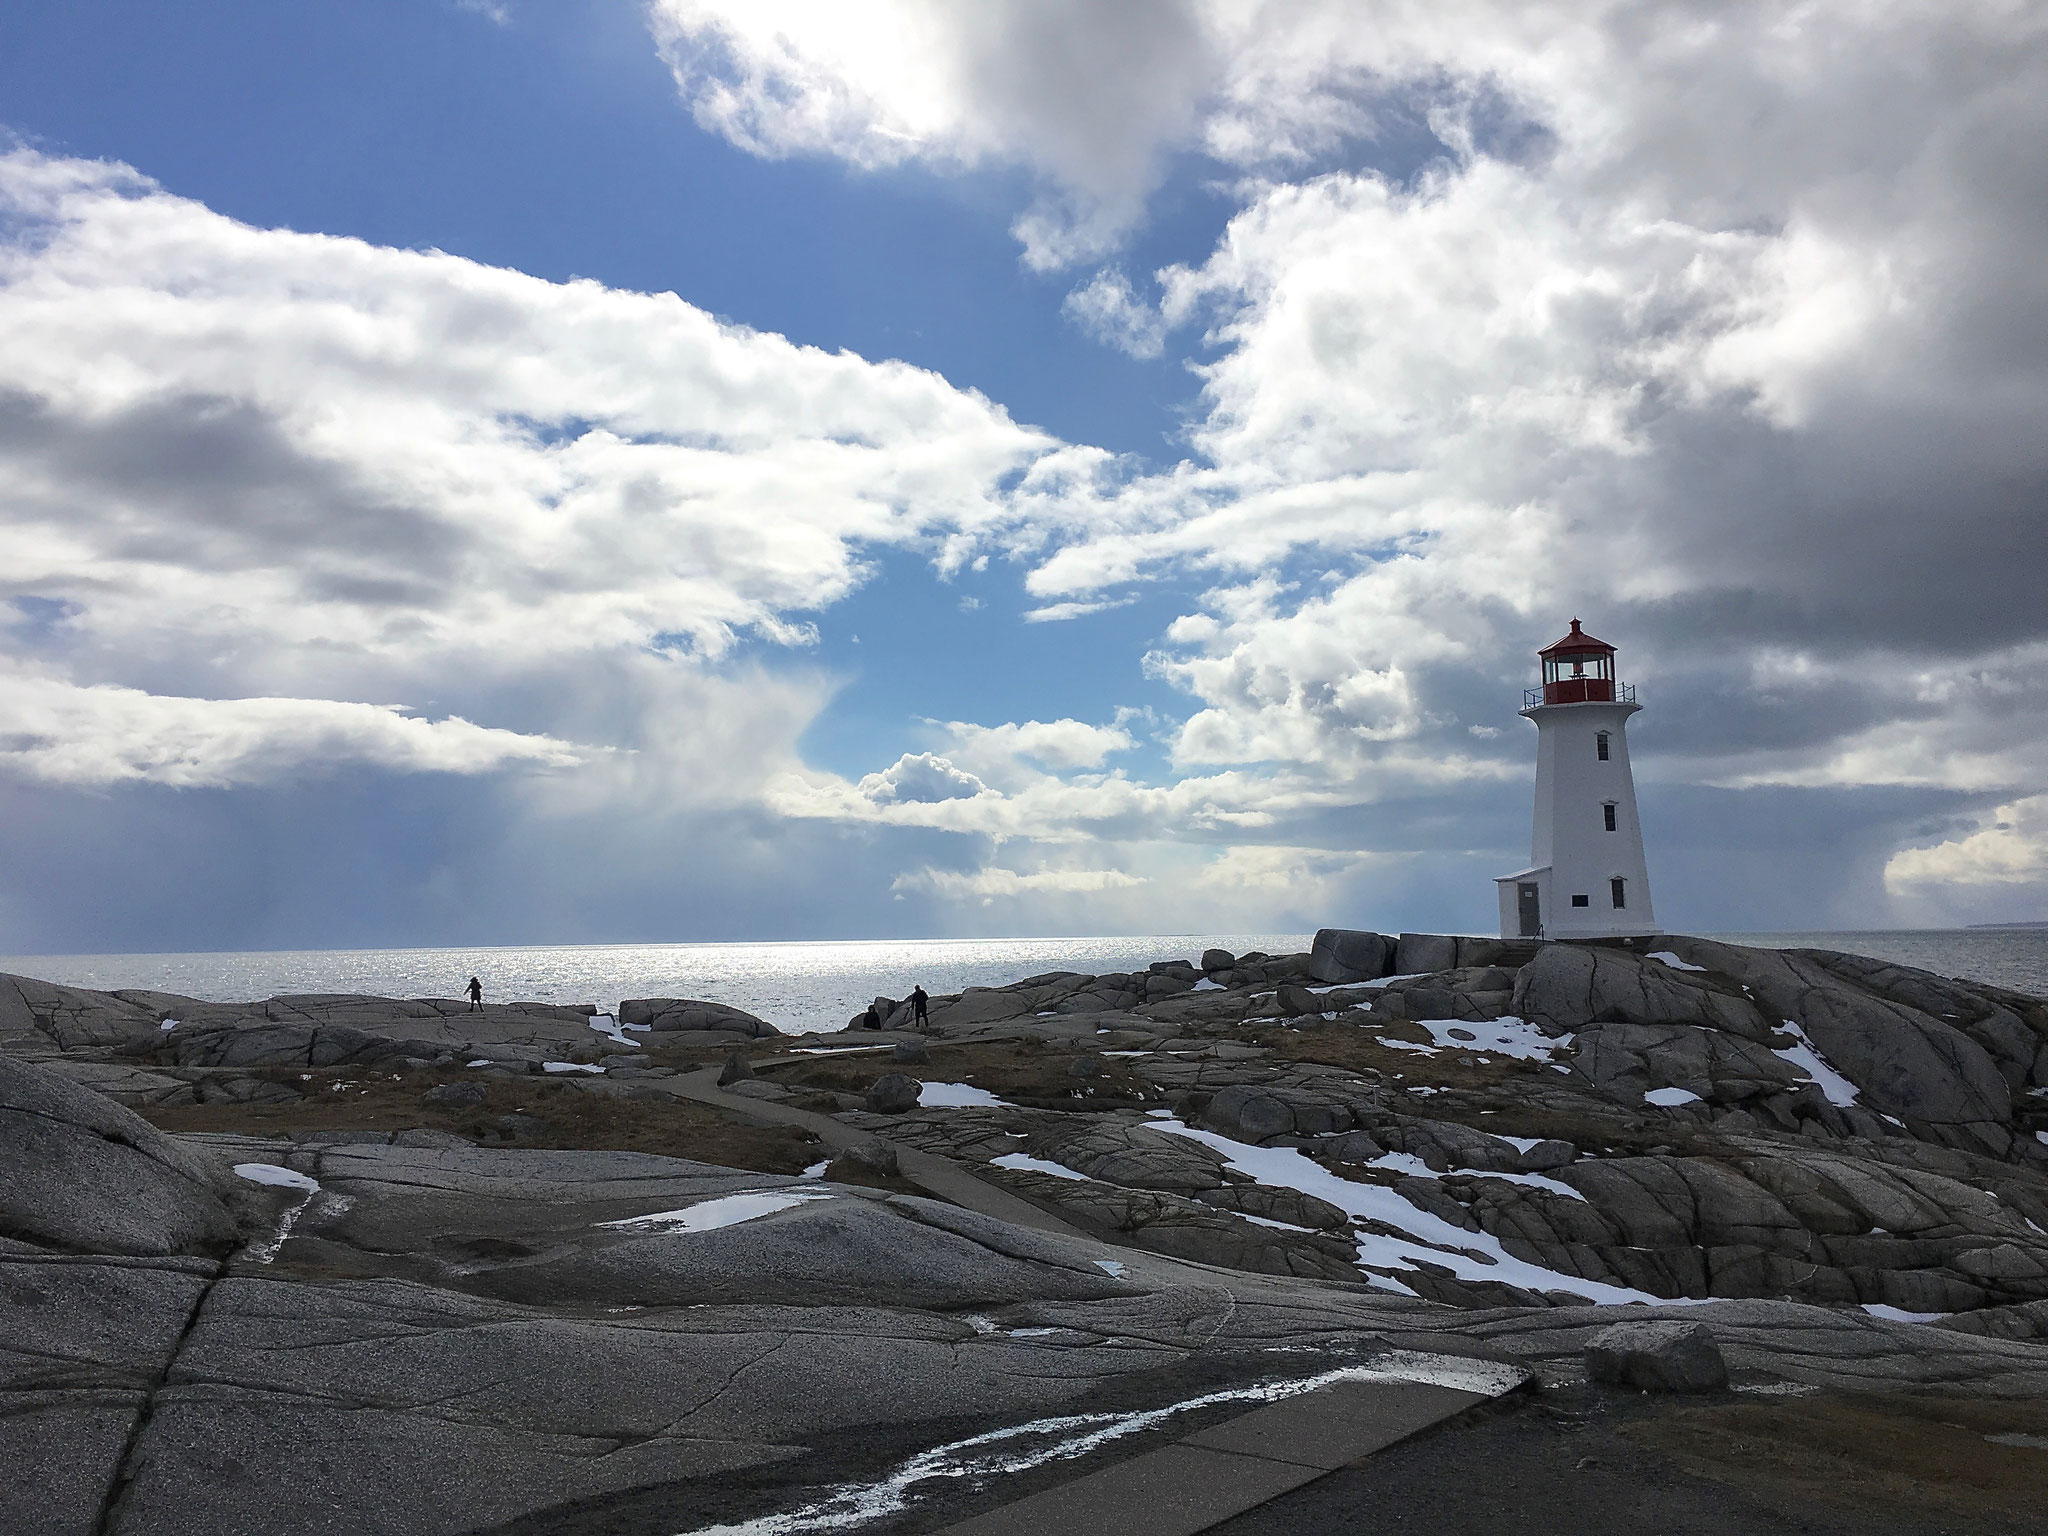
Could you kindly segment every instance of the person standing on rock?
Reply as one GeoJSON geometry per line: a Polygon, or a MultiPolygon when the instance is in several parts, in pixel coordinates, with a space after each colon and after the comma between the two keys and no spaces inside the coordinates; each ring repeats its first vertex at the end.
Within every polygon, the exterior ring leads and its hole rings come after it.
{"type": "Polygon", "coordinates": [[[482,985],[479,978],[473,975],[467,986],[467,992],[470,1002],[468,1011],[482,1011],[482,985]]]}
{"type": "Polygon", "coordinates": [[[915,987],[910,999],[914,1010],[914,1023],[917,1028],[923,1029],[929,1026],[928,1004],[929,1000],[928,995],[920,984],[915,987]]]}

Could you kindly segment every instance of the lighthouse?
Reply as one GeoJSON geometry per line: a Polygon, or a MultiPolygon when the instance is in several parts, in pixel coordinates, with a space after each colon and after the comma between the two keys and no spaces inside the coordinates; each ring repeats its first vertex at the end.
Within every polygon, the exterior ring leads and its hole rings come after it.
{"type": "Polygon", "coordinates": [[[1625,731],[1627,719],[1638,710],[1633,686],[1615,681],[1615,648],[1585,633],[1574,618],[1568,635],[1541,651],[1541,687],[1525,691],[1522,714],[1538,727],[1537,770],[1530,867],[1496,879],[1502,936],[1562,939],[1642,935],[1656,932],[1625,731]]]}

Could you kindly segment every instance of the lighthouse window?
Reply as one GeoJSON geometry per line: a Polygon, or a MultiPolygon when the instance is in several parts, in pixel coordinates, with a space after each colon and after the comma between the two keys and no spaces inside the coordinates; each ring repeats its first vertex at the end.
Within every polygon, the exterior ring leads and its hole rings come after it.
{"type": "Polygon", "coordinates": [[[1585,894],[1572,894],[1571,899],[1571,905],[1575,908],[1585,908],[1590,906],[1590,897],[1585,894]]]}
{"type": "Polygon", "coordinates": [[[1626,907],[1625,894],[1625,880],[1621,878],[1612,878],[1610,882],[1612,905],[1615,909],[1622,909],[1626,907]]]}
{"type": "Polygon", "coordinates": [[[1603,805],[1603,811],[1604,829],[1609,832],[1617,831],[1617,808],[1615,803],[1609,802],[1603,805]]]}
{"type": "Polygon", "coordinates": [[[1610,750],[1609,733],[1603,731],[1597,733],[1595,737],[1597,757],[1599,761],[1608,761],[1610,757],[1610,750]]]}

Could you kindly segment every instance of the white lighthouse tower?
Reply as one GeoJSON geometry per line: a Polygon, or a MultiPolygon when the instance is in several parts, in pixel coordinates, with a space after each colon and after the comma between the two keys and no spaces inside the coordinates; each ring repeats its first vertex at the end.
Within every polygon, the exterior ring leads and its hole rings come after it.
{"type": "Polygon", "coordinates": [[[1653,934],[1656,929],[1625,733],[1626,719],[1638,710],[1632,686],[1615,681],[1613,647],[1584,633],[1575,618],[1567,636],[1540,652],[1542,686],[1525,691],[1523,715],[1534,722],[1539,732],[1531,867],[1497,879],[1502,936],[1565,939],[1653,934]]]}

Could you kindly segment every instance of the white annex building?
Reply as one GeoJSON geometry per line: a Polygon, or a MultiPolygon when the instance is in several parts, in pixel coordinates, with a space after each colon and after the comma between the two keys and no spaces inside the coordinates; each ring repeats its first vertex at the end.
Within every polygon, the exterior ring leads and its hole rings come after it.
{"type": "Polygon", "coordinates": [[[1540,652],[1543,685],[1526,691],[1523,713],[1539,730],[1531,867],[1497,879],[1502,936],[1560,939],[1644,935],[1656,932],[1625,731],[1627,718],[1638,710],[1633,687],[1614,680],[1614,647],[1585,634],[1576,618],[1567,636],[1540,652]]]}

